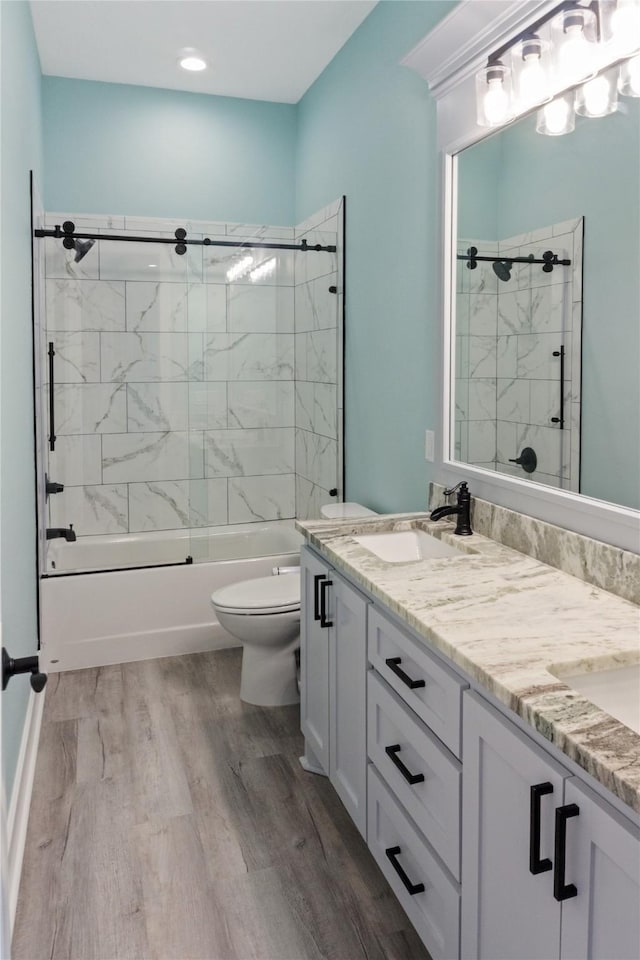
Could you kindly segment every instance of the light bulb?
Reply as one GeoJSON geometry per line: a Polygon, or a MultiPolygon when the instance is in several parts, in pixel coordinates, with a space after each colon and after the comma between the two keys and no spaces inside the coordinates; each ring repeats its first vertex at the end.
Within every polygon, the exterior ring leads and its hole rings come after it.
{"type": "Polygon", "coordinates": [[[586,110],[591,116],[600,116],[606,112],[609,102],[609,85],[605,76],[598,76],[584,85],[584,102],[586,110]]]}
{"type": "Polygon", "coordinates": [[[504,89],[502,78],[488,80],[488,89],[484,97],[484,111],[487,120],[490,125],[497,125],[503,122],[508,117],[509,109],[509,98],[504,89]]]}
{"type": "Polygon", "coordinates": [[[634,97],[640,97],[640,55],[637,55],[621,65],[618,86],[619,91],[624,95],[634,97]]]}
{"type": "Polygon", "coordinates": [[[569,81],[581,79],[590,72],[590,54],[589,45],[584,36],[582,25],[574,25],[566,28],[566,39],[559,52],[560,62],[563,78],[569,81]]]}
{"type": "Polygon", "coordinates": [[[619,52],[625,51],[632,52],[640,48],[640,4],[635,0],[620,0],[611,16],[611,27],[612,41],[619,52]]]}
{"type": "Polygon", "coordinates": [[[539,57],[526,58],[519,77],[519,88],[520,96],[524,101],[533,103],[544,98],[547,79],[546,74],[541,65],[539,57]]]}
{"type": "Polygon", "coordinates": [[[544,112],[547,125],[549,132],[557,135],[563,130],[566,124],[569,112],[568,104],[562,99],[558,99],[551,102],[544,107],[544,112]]]}

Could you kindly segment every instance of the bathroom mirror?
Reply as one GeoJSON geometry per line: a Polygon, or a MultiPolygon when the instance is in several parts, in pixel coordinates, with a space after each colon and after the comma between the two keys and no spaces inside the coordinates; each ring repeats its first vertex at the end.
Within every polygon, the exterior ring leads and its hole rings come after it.
{"type": "Polygon", "coordinates": [[[559,137],[537,134],[535,112],[460,151],[454,159],[451,300],[451,459],[542,486],[562,489],[633,509],[640,506],[640,101],[626,97],[615,114],[595,119],[578,116],[574,132],[559,137]]]}

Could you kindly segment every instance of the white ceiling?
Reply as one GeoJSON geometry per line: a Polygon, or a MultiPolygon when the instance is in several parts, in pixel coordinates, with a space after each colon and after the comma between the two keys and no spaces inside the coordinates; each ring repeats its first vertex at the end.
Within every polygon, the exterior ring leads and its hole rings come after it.
{"type": "Polygon", "coordinates": [[[376,0],[32,0],[31,7],[43,74],[72,78],[133,84],[252,99],[296,103],[373,8],[376,0]],[[194,75],[177,67],[178,52],[185,47],[195,47],[207,57],[211,68],[194,75]]]}

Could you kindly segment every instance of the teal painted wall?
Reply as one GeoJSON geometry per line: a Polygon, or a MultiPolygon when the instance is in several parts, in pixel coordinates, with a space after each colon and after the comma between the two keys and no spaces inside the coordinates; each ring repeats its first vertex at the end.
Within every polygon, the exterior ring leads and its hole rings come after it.
{"type": "MultiPolygon", "coordinates": [[[[2,641],[14,658],[37,653],[36,580],[36,536],[32,374],[31,259],[29,172],[31,168],[41,183],[42,153],[40,69],[28,3],[4,1],[1,6],[1,133],[2,209],[0,363],[0,426],[2,442],[0,460],[0,545],[2,641]]],[[[10,798],[30,688],[25,678],[18,678],[2,693],[3,769],[8,800],[10,798]]]]}
{"type": "Polygon", "coordinates": [[[380,2],[299,103],[296,192],[297,222],[343,193],[347,195],[346,444],[346,496],[383,511],[425,509],[430,465],[424,461],[424,430],[439,427],[435,420],[439,342],[437,289],[439,174],[435,142],[435,106],[425,81],[398,62],[454,5],[446,2],[380,2]]]}
{"type": "Polygon", "coordinates": [[[294,221],[293,196],[296,123],[296,105],[211,96],[138,86],[44,77],[43,84],[45,172],[44,203],[47,210],[222,220],[254,223],[289,224],[294,221]]]}

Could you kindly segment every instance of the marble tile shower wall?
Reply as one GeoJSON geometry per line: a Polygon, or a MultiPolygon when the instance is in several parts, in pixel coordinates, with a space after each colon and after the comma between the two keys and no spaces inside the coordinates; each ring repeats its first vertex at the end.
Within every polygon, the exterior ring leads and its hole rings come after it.
{"type": "MultiPolygon", "coordinates": [[[[55,346],[56,449],[49,454],[48,477],[65,485],[64,493],[49,498],[50,526],[74,525],[79,536],[200,527],[294,518],[296,511],[296,336],[308,336],[309,360],[298,350],[297,365],[315,388],[313,414],[317,420],[316,403],[334,421],[321,387],[335,390],[335,356],[322,343],[323,325],[295,334],[296,272],[300,275],[300,305],[311,304],[307,315],[318,316],[325,310],[313,294],[313,283],[335,269],[335,260],[320,267],[323,253],[189,246],[185,256],[175,255],[174,246],[99,241],[78,264],[59,241],[46,239],[46,336],[55,346]],[[232,283],[226,275],[231,266],[238,270],[232,283]]],[[[185,226],[189,236],[293,241],[295,228],[212,223],[188,223],[135,218],[72,217],[78,229],[102,232],[132,232],[172,238],[176,226],[185,226]]],[[[46,218],[50,226],[68,217],[52,214],[46,218]]],[[[315,475],[311,451],[307,473],[315,475]]]]}
{"type": "Polygon", "coordinates": [[[572,261],[572,266],[556,266],[551,273],[544,273],[540,264],[514,264],[508,281],[498,280],[491,262],[479,262],[475,270],[468,270],[465,261],[458,261],[456,303],[456,458],[510,475],[526,476],[521,466],[512,463],[526,446],[534,448],[539,464],[530,478],[544,484],[579,490],[580,444],[580,389],[582,297],[582,244],[583,220],[579,218],[500,241],[459,240],[458,252],[464,254],[473,243],[482,255],[500,258],[533,256],[540,259],[546,249],[572,261]],[[560,414],[560,359],[552,355],[563,345],[565,350],[564,393],[565,429],[551,421],[560,414]]]}
{"type": "Polygon", "coordinates": [[[306,239],[309,244],[337,245],[337,253],[321,253],[313,257],[298,255],[295,280],[295,364],[296,490],[297,515],[299,519],[318,518],[322,504],[334,502],[342,484],[342,376],[338,374],[342,365],[342,321],[343,287],[342,264],[344,209],[342,199],[324,209],[296,228],[296,239],[306,239]]]}

